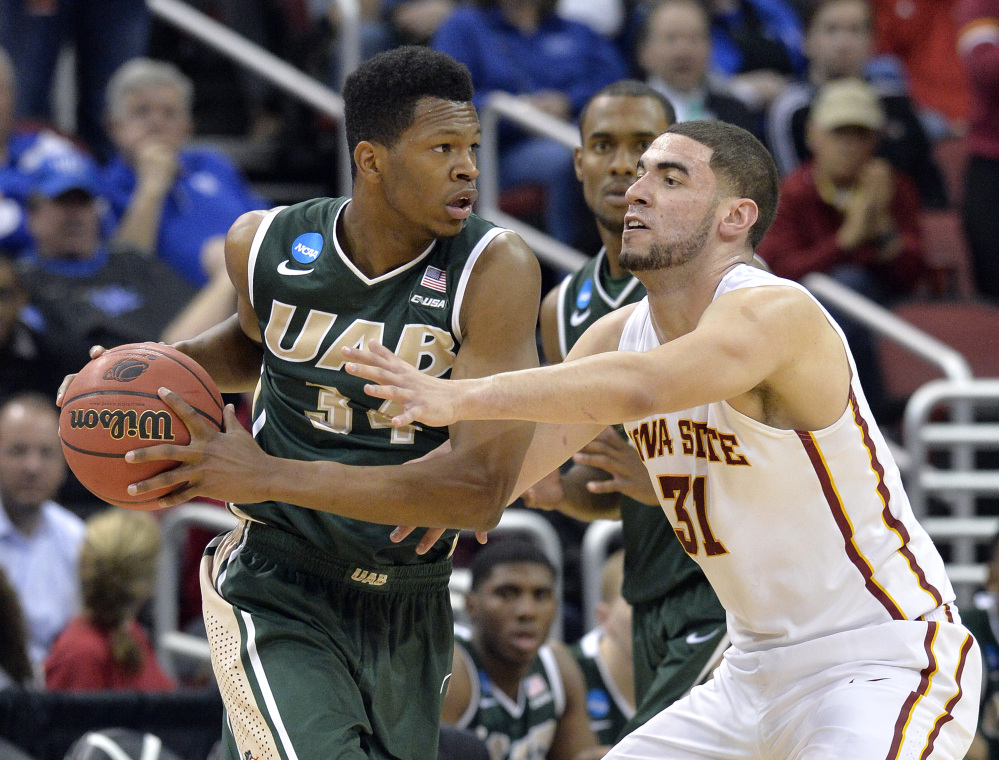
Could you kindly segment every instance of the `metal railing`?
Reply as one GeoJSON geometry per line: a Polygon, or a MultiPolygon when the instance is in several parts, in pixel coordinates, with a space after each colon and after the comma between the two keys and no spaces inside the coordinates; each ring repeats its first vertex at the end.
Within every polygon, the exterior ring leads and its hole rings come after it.
{"type": "Polygon", "coordinates": [[[564,270],[574,271],[582,266],[590,257],[554,239],[532,226],[501,211],[499,207],[499,126],[501,121],[510,121],[529,132],[555,140],[570,148],[580,145],[578,130],[567,122],[541,111],[522,98],[503,92],[493,92],[487,99],[480,113],[481,135],[478,157],[479,177],[476,184],[479,194],[476,209],[477,214],[501,226],[506,227],[518,233],[542,261],[564,270]]]}
{"type": "MultiPolygon", "coordinates": [[[[342,125],[344,116],[343,98],[331,88],[304,73],[277,56],[180,0],[146,0],[147,7],[158,18],[198,40],[218,53],[250,70],[281,90],[296,97],[342,125]]],[[[360,61],[360,10],[358,0],[334,0],[340,15],[340,33],[343,41],[340,50],[342,79],[356,68],[360,61]]],[[[350,192],[352,159],[345,138],[340,140],[339,191],[346,196],[350,192]]]]}

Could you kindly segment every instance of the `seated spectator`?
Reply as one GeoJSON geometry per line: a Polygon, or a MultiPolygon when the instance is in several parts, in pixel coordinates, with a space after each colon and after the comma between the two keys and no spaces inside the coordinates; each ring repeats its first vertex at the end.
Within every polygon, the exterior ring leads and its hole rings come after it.
{"type": "Polygon", "coordinates": [[[637,59],[646,76],[647,83],[667,97],[675,108],[678,122],[706,119],[716,119],[734,124],[759,135],[758,121],[742,101],[728,94],[724,88],[710,77],[707,69],[711,48],[709,12],[700,0],[661,0],[650,11],[638,43],[637,59]]]}
{"type": "Polygon", "coordinates": [[[390,32],[390,38],[394,44],[428,44],[439,28],[460,4],[460,0],[382,0],[382,10],[390,32]]]}
{"type": "Polygon", "coordinates": [[[30,686],[34,681],[34,671],[28,652],[28,630],[18,593],[10,583],[5,572],[0,568],[0,690],[11,688],[21,688],[30,686]]]}
{"type": "MultiPolygon", "coordinates": [[[[496,90],[520,96],[536,108],[562,120],[574,120],[587,100],[602,87],[626,76],[626,65],[615,46],[585,25],[560,18],[554,13],[555,0],[496,0],[480,6],[461,6],[440,26],[431,44],[468,66],[475,88],[474,103],[481,113],[485,101],[496,90]]],[[[505,124],[500,131],[499,181],[502,189],[528,184],[542,185],[545,192],[544,225],[546,233],[568,245],[575,245],[582,231],[588,228],[588,218],[574,170],[572,149],[548,138],[530,136],[505,124]]]]}
{"type": "MultiPolygon", "coordinates": [[[[887,304],[890,299],[914,291],[925,273],[920,234],[918,193],[909,178],[894,172],[885,160],[874,157],[879,133],[886,120],[873,88],[859,79],[842,79],[826,84],[818,93],[808,121],[808,140],[814,156],[782,181],[780,202],[774,223],[756,251],[777,275],[797,280],[811,272],[823,272],[878,303],[887,304]]],[[[851,318],[830,308],[848,338],[863,387],[876,416],[886,413],[883,385],[877,366],[873,341],[869,333],[851,318]]]]}
{"type": "Polygon", "coordinates": [[[165,327],[194,295],[194,289],[175,274],[165,263],[123,249],[109,250],[101,237],[96,168],[86,159],[46,161],[34,176],[29,204],[29,226],[35,243],[20,263],[22,280],[29,294],[29,314],[35,327],[40,330],[60,358],[60,375],[76,372],[89,360],[89,348],[94,345],[111,347],[125,343],[158,339],[165,327]]]}
{"type": "Polygon", "coordinates": [[[999,203],[999,85],[999,3],[995,0],[963,0],[960,6],[961,29],[959,51],[967,71],[973,100],[966,139],[968,159],[964,177],[962,219],[974,267],[975,284],[981,294],[999,304],[999,257],[996,247],[999,236],[999,215],[995,212],[999,203]]]}
{"type": "Polygon", "coordinates": [[[53,644],[45,663],[45,687],[57,691],[85,691],[109,689],[155,691],[171,691],[177,687],[159,665],[149,639],[135,617],[153,595],[161,540],[160,530],[156,519],[148,513],[109,508],[87,520],[85,537],[80,551],[79,574],[83,611],[69,623],[53,644]]]}
{"type": "Polygon", "coordinates": [[[4,49],[0,47],[0,255],[17,256],[30,246],[30,237],[27,226],[25,207],[30,189],[30,177],[44,159],[62,155],[83,155],[81,151],[69,140],[48,128],[17,126],[14,119],[17,90],[17,81],[13,63],[4,49]]]}
{"type": "Polygon", "coordinates": [[[556,611],[554,568],[544,553],[532,542],[510,537],[489,543],[475,555],[471,570],[471,590],[465,598],[472,629],[457,628],[452,674],[448,679],[442,721],[460,728],[468,728],[486,743],[492,760],[514,760],[520,758],[547,758],[551,760],[572,760],[579,752],[597,746],[588,724],[582,675],[567,648],[559,642],[546,642],[556,611]]]}
{"type": "Polygon", "coordinates": [[[195,288],[207,284],[208,276],[201,263],[205,247],[223,237],[231,224],[244,212],[267,207],[267,202],[252,192],[239,170],[223,155],[213,150],[187,147],[193,129],[191,113],[193,94],[192,84],[174,65],[143,58],[131,60],[118,70],[108,86],[107,100],[109,132],[118,153],[104,172],[105,189],[118,224],[113,243],[150,257],[158,256],[195,288]]]}
{"type": "Polygon", "coordinates": [[[62,378],[58,370],[58,362],[39,333],[28,326],[22,317],[22,312],[28,302],[28,294],[21,281],[15,263],[11,260],[0,256],[0,399],[28,390],[40,391],[52,398],[62,378]]]}
{"type": "Polygon", "coordinates": [[[868,0],[816,0],[807,19],[805,51],[809,62],[806,77],[788,87],[773,103],[767,114],[766,140],[782,177],[788,174],[810,156],[805,130],[810,105],[818,88],[829,81],[846,77],[867,78],[875,88],[886,119],[878,151],[896,170],[906,173],[916,183],[924,208],[945,208],[948,203],[940,169],[933,160],[932,147],[913,102],[894,80],[885,80],[876,75],[883,67],[884,58],[872,58],[873,39],[871,13],[868,0]]]}
{"type": "Polygon", "coordinates": [[[65,477],[66,467],[59,441],[58,414],[50,399],[37,394],[24,394],[13,397],[0,406],[0,558],[0,565],[18,594],[29,630],[29,654],[35,667],[39,668],[52,643],[79,608],[77,562],[85,526],[80,518],[54,502],[54,497],[65,477]]]}
{"type": "Polygon", "coordinates": [[[622,596],[624,550],[618,550],[607,559],[601,577],[601,600],[596,609],[596,614],[599,625],[588,633],[570,649],[583,673],[587,692],[586,702],[591,728],[602,746],[612,745],[622,737],[622,730],[635,713],[634,665],[632,658],[632,608],[622,596]]]}
{"type": "Polygon", "coordinates": [[[875,49],[879,53],[891,55],[902,61],[912,97],[917,104],[932,140],[963,132],[970,106],[970,96],[968,82],[958,54],[958,28],[957,11],[959,0],[871,0],[874,18],[875,49]]]}
{"type": "Polygon", "coordinates": [[[984,589],[975,595],[973,607],[961,609],[962,622],[975,637],[981,648],[984,668],[978,731],[971,748],[966,756],[967,760],[988,760],[999,757],[999,537],[995,537],[988,560],[988,569],[984,589]]]}
{"type": "Polygon", "coordinates": [[[711,70],[726,78],[733,93],[755,112],[762,112],[783,89],[790,79],[804,71],[805,61],[802,49],[802,29],[801,22],[794,7],[784,0],[707,0],[711,13],[711,70]]]}

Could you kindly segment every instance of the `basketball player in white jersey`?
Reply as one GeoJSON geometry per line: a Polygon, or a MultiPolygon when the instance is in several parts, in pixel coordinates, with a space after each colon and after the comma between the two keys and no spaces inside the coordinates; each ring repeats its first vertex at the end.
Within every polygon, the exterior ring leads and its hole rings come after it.
{"type": "Polygon", "coordinates": [[[366,392],[403,403],[405,410],[393,423],[446,425],[458,419],[512,419],[539,421],[516,492],[535,483],[610,424],[623,423],[648,468],[664,510],[685,550],[700,564],[725,607],[732,644],[716,676],[624,738],[607,758],[858,759],[962,758],[975,732],[982,667],[979,647],[960,620],[942,560],[911,510],[896,466],[872,417],[841,330],[802,286],[747,265],[777,210],[778,180],[770,155],[748,132],[721,122],[688,122],[669,128],[644,154],[628,197],[621,261],[648,288],[648,299],[605,316],[584,334],[562,365],[471,380],[441,381],[415,371],[373,342],[368,350],[348,349],[348,371],[376,382],[366,392]]]}

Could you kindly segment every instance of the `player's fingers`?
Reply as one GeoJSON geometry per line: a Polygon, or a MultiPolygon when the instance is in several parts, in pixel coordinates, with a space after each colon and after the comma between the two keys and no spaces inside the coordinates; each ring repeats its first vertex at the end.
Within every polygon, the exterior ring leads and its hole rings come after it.
{"type": "Polygon", "coordinates": [[[140,495],[153,491],[166,488],[172,488],[190,481],[190,473],[185,467],[179,467],[164,472],[147,479],[132,484],[128,486],[128,493],[133,496],[140,495]]]}
{"type": "Polygon", "coordinates": [[[475,537],[478,543],[483,545],[487,543],[488,539],[488,532],[484,531],[475,531],[475,537]]]}
{"type": "Polygon", "coordinates": [[[99,345],[94,345],[89,349],[88,353],[91,359],[95,359],[102,355],[106,350],[103,346],[99,345]]]}
{"type": "Polygon", "coordinates": [[[588,481],[586,485],[587,492],[598,494],[616,493],[621,492],[623,485],[622,481],[617,478],[609,478],[611,479],[588,481]]]}
{"type": "Polygon", "coordinates": [[[179,505],[190,501],[196,494],[193,488],[189,487],[180,487],[160,499],[158,503],[160,509],[179,505]]]}
{"type": "Polygon", "coordinates": [[[429,551],[446,530],[443,528],[429,528],[421,539],[416,549],[417,555],[422,555],[429,551]]]}
{"type": "Polygon", "coordinates": [[[223,428],[224,432],[229,432],[236,429],[237,427],[242,428],[242,425],[235,414],[234,404],[226,404],[226,405],[223,411],[223,428]]]}
{"type": "Polygon", "coordinates": [[[589,454],[578,452],[573,457],[573,461],[579,464],[601,469],[614,475],[624,474],[614,458],[603,455],[597,454],[589,454]]]}
{"type": "Polygon", "coordinates": [[[399,543],[416,529],[417,526],[398,526],[390,533],[390,540],[395,543],[399,543]]]}
{"type": "Polygon", "coordinates": [[[125,461],[131,463],[143,463],[152,461],[169,460],[185,462],[194,461],[202,457],[202,453],[187,446],[181,446],[174,444],[161,444],[132,450],[125,454],[125,461]]]}
{"type": "Polygon", "coordinates": [[[76,376],[76,373],[65,376],[57,391],[56,398],[56,405],[61,407],[64,396],[69,387],[76,376]]]}
{"type": "Polygon", "coordinates": [[[210,429],[206,421],[185,401],[178,395],[166,388],[160,388],[157,395],[173,410],[185,425],[193,438],[207,434],[210,429]]]}

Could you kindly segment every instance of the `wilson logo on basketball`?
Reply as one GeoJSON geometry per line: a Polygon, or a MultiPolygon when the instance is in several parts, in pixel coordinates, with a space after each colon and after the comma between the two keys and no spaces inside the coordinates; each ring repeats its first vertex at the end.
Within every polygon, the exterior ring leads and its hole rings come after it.
{"type": "Polygon", "coordinates": [[[107,430],[112,439],[119,440],[126,436],[142,440],[165,441],[172,441],[175,437],[172,430],[172,417],[169,411],[104,410],[84,409],[79,410],[70,410],[70,424],[72,429],[93,429],[100,427],[107,430]]]}
{"type": "Polygon", "coordinates": [[[103,379],[108,380],[113,380],[121,382],[129,382],[139,377],[149,368],[149,364],[139,360],[128,358],[117,362],[104,374],[103,379]]]}

